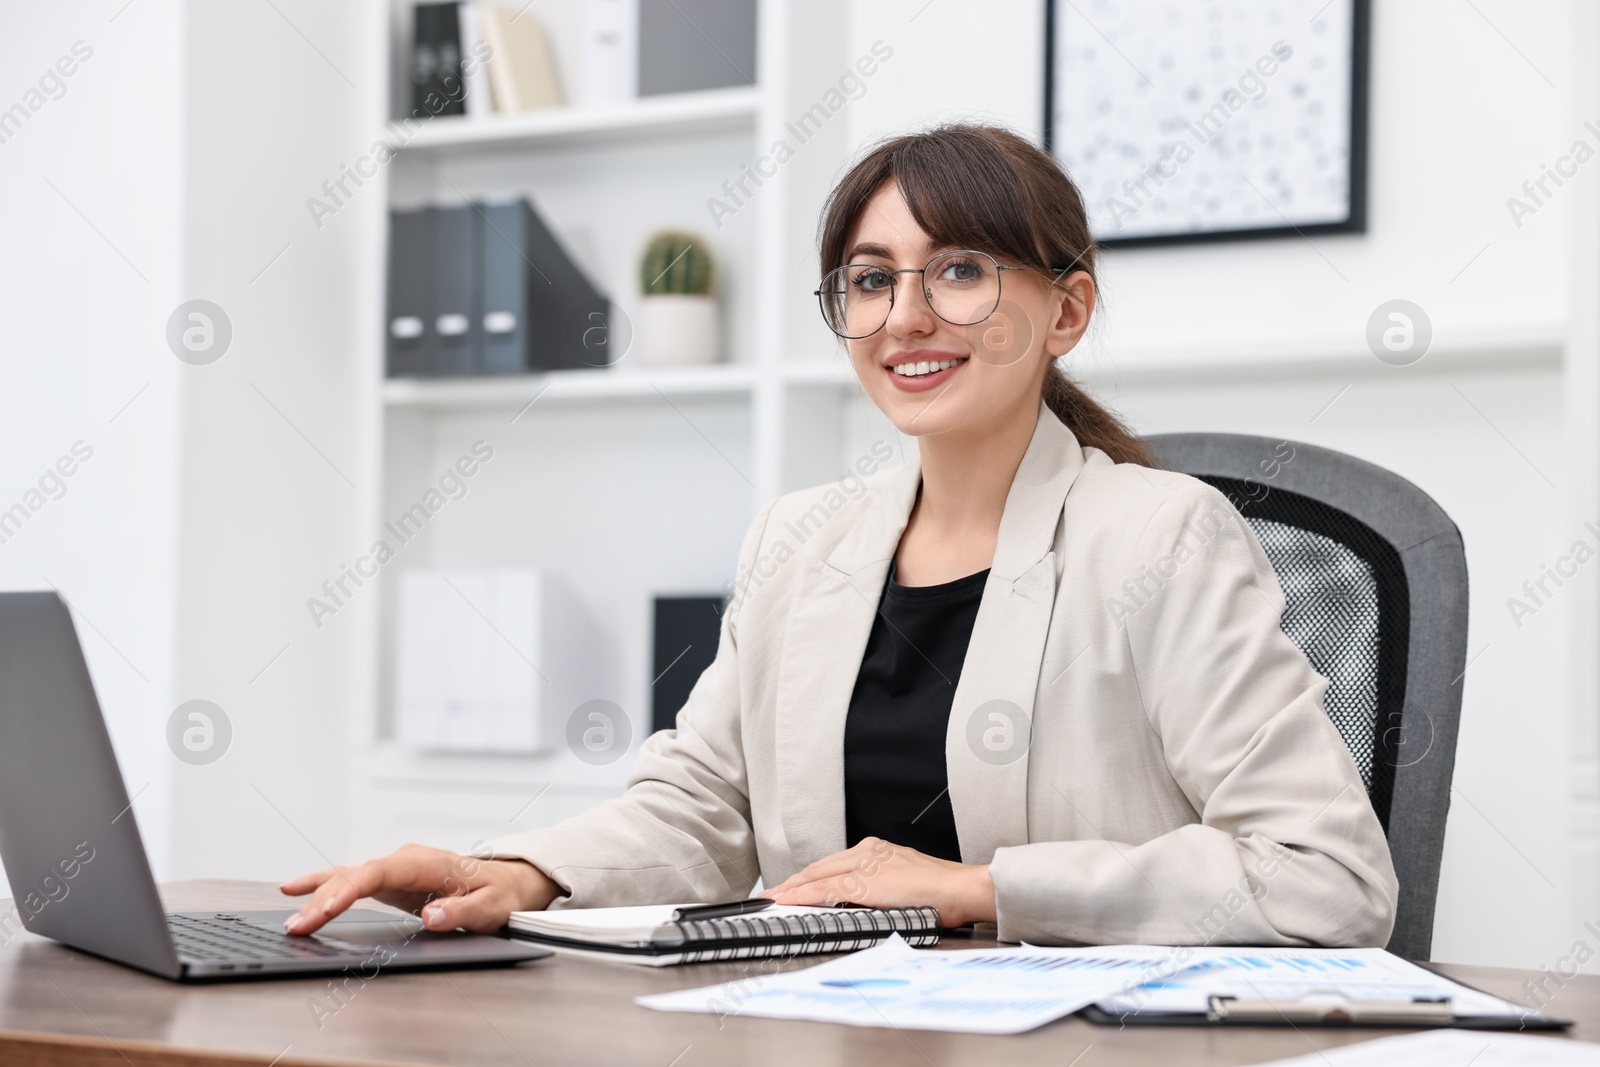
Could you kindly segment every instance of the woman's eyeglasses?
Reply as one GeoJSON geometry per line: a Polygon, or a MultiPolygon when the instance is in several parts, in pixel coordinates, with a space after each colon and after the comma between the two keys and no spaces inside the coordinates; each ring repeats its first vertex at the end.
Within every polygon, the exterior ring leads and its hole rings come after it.
{"type": "Polygon", "coordinates": [[[921,290],[931,310],[945,321],[958,326],[974,325],[987,319],[997,309],[1001,296],[1001,272],[1031,269],[998,264],[991,255],[975,250],[945,252],[930,259],[924,268],[893,270],[874,264],[849,264],[827,273],[816,293],[828,328],[844,339],[860,339],[882,330],[893,307],[897,276],[903,274],[921,274],[921,290]]]}

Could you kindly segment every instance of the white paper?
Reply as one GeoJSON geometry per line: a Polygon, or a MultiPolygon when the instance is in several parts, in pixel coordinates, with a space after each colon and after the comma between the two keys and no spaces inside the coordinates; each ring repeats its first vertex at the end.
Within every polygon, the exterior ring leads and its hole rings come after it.
{"type": "Polygon", "coordinates": [[[1595,1067],[1600,1064],[1600,1045],[1563,1038],[1446,1029],[1381,1039],[1336,1047],[1289,1059],[1279,1060],[1258,1067],[1467,1067],[1595,1067]]]}
{"type": "Polygon", "coordinates": [[[766,974],[753,963],[751,977],[715,986],[636,998],[636,1003],[657,1010],[823,1021],[852,1025],[995,1034],[1019,1033],[1038,1027],[1143,980],[1151,962],[1169,949],[1034,948],[974,949],[950,951],[913,949],[896,934],[880,945],[800,971],[766,974]]]}
{"type": "MultiPolygon", "coordinates": [[[[1211,995],[1251,998],[1294,999],[1311,992],[1336,991],[1351,999],[1450,999],[1457,1016],[1537,1017],[1538,1012],[1464,987],[1377,948],[1339,950],[1290,948],[1188,947],[1163,949],[1167,963],[1151,970],[1143,984],[1098,1003],[1103,1010],[1114,1013],[1155,1012],[1205,1012],[1211,995]]],[[[1122,946],[1106,952],[1125,951],[1122,946]]]]}

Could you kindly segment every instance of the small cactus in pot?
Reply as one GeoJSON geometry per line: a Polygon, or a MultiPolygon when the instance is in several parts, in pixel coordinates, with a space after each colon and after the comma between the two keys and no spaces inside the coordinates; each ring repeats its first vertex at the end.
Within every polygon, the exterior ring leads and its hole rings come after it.
{"type": "Polygon", "coordinates": [[[692,365],[716,362],[719,345],[719,324],[716,301],[712,295],[716,280],[714,255],[702,237],[687,231],[665,230],[650,237],[640,263],[640,279],[643,296],[635,339],[640,362],[650,366],[692,365]]]}
{"type": "Polygon", "coordinates": [[[709,249],[698,235],[686,231],[666,230],[655,234],[648,243],[641,264],[642,292],[647,295],[675,294],[711,295],[714,278],[714,261],[709,249]]]}

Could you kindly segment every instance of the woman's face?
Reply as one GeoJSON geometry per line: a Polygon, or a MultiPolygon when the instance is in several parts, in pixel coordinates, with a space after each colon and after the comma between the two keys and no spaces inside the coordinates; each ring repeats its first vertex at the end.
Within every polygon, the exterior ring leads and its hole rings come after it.
{"type": "MultiPolygon", "coordinates": [[[[956,325],[935,313],[922,291],[922,278],[915,274],[894,275],[894,297],[882,330],[848,342],[854,367],[869,397],[902,433],[918,436],[981,429],[1022,416],[1032,423],[1048,358],[1070,351],[1086,328],[1094,296],[1094,283],[1085,271],[1070,273],[1055,287],[1039,271],[1000,270],[1001,300],[991,315],[973,325],[956,325]]],[[[915,221],[896,183],[890,180],[869,199],[847,241],[844,263],[880,266],[887,271],[922,269],[932,257],[955,249],[936,246],[915,221]]],[[[953,294],[940,304],[941,312],[964,322],[959,287],[978,271],[968,260],[944,260],[925,284],[953,294]]],[[[867,285],[885,286],[882,275],[850,273],[867,285]]]]}

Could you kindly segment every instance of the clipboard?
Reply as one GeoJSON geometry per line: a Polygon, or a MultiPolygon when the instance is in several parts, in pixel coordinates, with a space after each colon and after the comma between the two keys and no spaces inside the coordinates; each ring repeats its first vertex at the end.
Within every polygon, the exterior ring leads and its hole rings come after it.
{"type": "Polygon", "coordinates": [[[1337,989],[1308,991],[1295,998],[1255,998],[1217,995],[1209,997],[1207,1012],[1148,1011],[1109,1012],[1092,1003],[1078,1014],[1097,1025],[1208,1025],[1313,1026],[1333,1028],[1416,1029],[1446,1027],[1459,1029],[1556,1031],[1570,1028],[1574,1022],[1533,1012],[1516,1016],[1456,1016],[1450,999],[1375,1000],[1350,998],[1337,989]]]}

